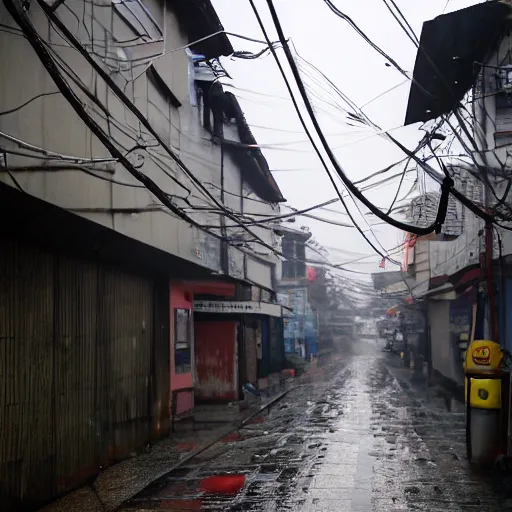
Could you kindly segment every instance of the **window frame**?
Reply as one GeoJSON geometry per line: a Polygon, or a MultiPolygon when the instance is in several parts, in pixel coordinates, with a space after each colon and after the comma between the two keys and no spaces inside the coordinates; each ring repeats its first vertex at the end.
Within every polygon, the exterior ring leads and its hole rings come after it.
{"type": "Polygon", "coordinates": [[[153,64],[151,64],[147,71],[147,75],[148,79],[152,82],[153,86],[159,91],[162,96],[168,100],[173,107],[177,109],[183,105],[180,101],[157,71],[153,64]]]}
{"type": "Polygon", "coordinates": [[[282,272],[283,279],[301,279],[307,277],[306,265],[305,260],[306,260],[305,253],[305,244],[300,240],[293,238],[283,242],[283,251],[287,260],[283,261],[282,272]],[[285,242],[287,246],[285,249],[285,242]]]}
{"type": "Polygon", "coordinates": [[[191,309],[185,308],[174,308],[173,315],[173,326],[174,348],[174,372],[177,374],[191,373],[192,369],[192,313],[191,309]],[[185,339],[181,339],[181,329],[178,328],[178,321],[182,316],[186,316],[186,330],[185,339]],[[188,351],[188,362],[178,364],[178,354],[187,353],[188,351]]]}

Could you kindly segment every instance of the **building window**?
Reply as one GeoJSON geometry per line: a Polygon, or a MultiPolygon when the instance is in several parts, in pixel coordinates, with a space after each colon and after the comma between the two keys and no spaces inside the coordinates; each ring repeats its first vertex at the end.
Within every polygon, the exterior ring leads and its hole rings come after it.
{"type": "Polygon", "coordinates": [[[178,108],[182,106],[182,104],[177,97],[172,91],[162,76],[161,76],[152,64],[148,69],[147,74],[148,78],[152,83],[162,96],[168,100],[174,108],[178,108]]]}
{"type": "Polygon", "coordinates": [[[149,11],[144,5],[142,0],[112,0],[115,10],[119,16],[132,30],[138,36],[145,41],[161,41],[163,38],[163,32],[149,11]]]}
{"type": "Polygon", "coordinates": [[[192,334],[191,323],[191,310],[187,309],[174,309],[174,334],[175,356],[175,373],[187,373],[191,371],[191,338],[192,334]]]}
{"type": "Polygon", "coordinates": [[[498,91],[511,92],[512,90],[512,65],[508,64],[496,70],[497,86],[498,91]]]}
{"type": "Polygon", "coordinates": [[[287,238],[283,239],[283,253],[286,259],[282,265],[282,277],[285,279],[298,279],[306,277],[305,248],[305,244],[303,240],[298,240],[287,238]]]}

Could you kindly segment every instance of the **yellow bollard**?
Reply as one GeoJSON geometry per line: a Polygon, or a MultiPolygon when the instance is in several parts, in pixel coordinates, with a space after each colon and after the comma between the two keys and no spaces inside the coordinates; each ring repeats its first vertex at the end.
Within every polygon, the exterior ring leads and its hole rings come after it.
{"type": "Polygon", "coordinates": [[[466,420],[466,439],[468,459],[478,462],[494,462],[500,451],[500,417],[502,389],[502,365],[504,355],[499,344],[488,340],[475,340],[468,346],[465,356],[464,366],[465,380],[466,420]]]}

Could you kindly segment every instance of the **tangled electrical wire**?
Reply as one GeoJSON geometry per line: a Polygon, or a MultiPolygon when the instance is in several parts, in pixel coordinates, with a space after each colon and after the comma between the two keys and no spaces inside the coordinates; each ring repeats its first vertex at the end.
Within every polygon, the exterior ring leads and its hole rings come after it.
{"type": "MultiPolygon", "coordinates": [[[[152,148],[160,147],[166,153],[165,157],[174,161],[206,198],[219,214],[231,220],[251,237],[251,242],[260,244],[274,254],[283,257],[283,254],[267,243],[246,226],[252,223],[259,224],[250,220],[246,222],[241,221],[239,216],[219,202],[163,141],[140,112],[119,87],[95,62],[92,55],[71,33],[44,1],[38,2],[51,23],[61,33],[60,37],[71,45],[93,68],[126,107],[139,121],[154,144],[150,144],[140,139],[141,132],[132,131],[129,124],[116,121],[109,110],[104,106],[68,65],[51,50],[51,46],[42,40],[24,12],[18,10],[14,2],[6,0],[5,5],[12,17],[19,25],[24,36],[31,45],[57,86],[59,91],[51,94],[60,94],[66,99],[93,134],[100,140],[112,155],[107,161],[120,163],[140,184],[120,182],[98,174],[98,169],[90,165],[96,163],[77,157],[64,157],[70,163],[62,164],[62,169],[74,168],[95,177],[121,185],[148,189],[168,209],[170,213],[214,237],[236,247],[241,247],[231,239],[218,234],[209,226],[202,225],[189,216],[184,209],[175,204],[176,197],[164,191],[148,176],[140,171],[141,164],[137,166],[129,157],[139,150],[143,151],[154,160],[159,160],[152,148]],[[91,102],[89,109],[91,113],[87,112],[82,101],[68,84],[68,80],[76,86],[91,102]],[[126,137],[138,141],[134,147],[127,147],[113,135],[114,128],[126,137]],[[107,122],[108,132],[91,116],[92,112],[107,122]]],[[[160,168],[190,195],[191,191],[166,170],[167,165],[161,164],[160,168]]],[[[41,147],[39,157],[59,158],[63,155],[48,156],[41,147]]],[[[191,206],[195,209],[186,197],[180,197],[191,206]]],[[[22,104],[14,110],[22,109],[27,104],[22,104]]],[[[278,216],[265,222],[280,220],[278,216]]],[[[19,140],[15,143],[23,145],[23,141],[19,140]]],[[[32,166],[30,170],[36,170],[38,166],[32,166]]],[[[30,147],[30,152],[38,148],[30,147]]],[[[11,111],[3,113],[9,115],[11,111]]]]}
{"type": "MultiPolygon", "coordinates": [[[[234,211],[229,209],[210,192],[206,186],[198,180],[183,162],[162,140],[144,117],[109,76],[101,73],[101,67],[96,64],[91,53],[69,32],[53,11],[50,12],[44,0],[37,0],[40,6],[67,41],[82,55],[144,128],[146,133],[155,141],[153,149],[145,143],[131,148],[122,147],[123,151],[119,150],[111,131],[111,123],[118,131],[127,130],[126,124],[115,121],[112,115],[70,69],[66,69],[48,49],[35,30],[31,31],[30,23],[21,12],[16,13],[24,34],[37,52],[52,76],[60,84],[59,91],[70,103],[97,137],[104,143],[111,153],[130,173],[137,180],[143,184],[138,186],[147,188],[175,215],[213,236],[228,243],[233,241],[213,231],[213,226],[201,225],[188,215],[182,207],[178,207],[172,196],[164,192],[150,179],[142,174],[133,161],[128,159],[131,153],[142,151],[153,160],[160,161],[159,167],[187,193],[187,197],[179,197],[193,210],[199,208],[188,200],[192,192],[166,170],[167,164],[162,163],[162,158],[173,160],[203,196],[207,207],[235,223],[225,227],[242,229],[252,242],[258,243],[275,254],[276,250],[247,226],[252,226],[260,228],[274,222],[278,222],[294,215],[309,214],[305,212],[278,215],[261,220],[256,220],[250,216],[243,218],[234,211]],[[84,111],[82,103],[68,85],[62,75],[65,75],[92,101],[97,112],[102,112],[109,125],[109,133],[105,133],[94,119],[84,111]],[[156,147],[163,148],[165,156],[157,155],[156,147]]],[[[367,240],[377,253],[385,257],[389,258],[374,246],[354,220],[344,202],[344,196],[361,202],[375,215],[385,222],[411,232],[424,233],[439,229],[444,219],[443,207],[452,186],[448,173],[442,178],[436,176],[443,184],[440,207],[435,222],[430,226],[421,229],[398,221],[389,216],[398,199],[409,162],[413,160],[419,165],[424,163],[416,154],[431,142],[431,134],[426,134],[418,148],[412,152],[407,152],[406,164],[403,173],[399,174],[400,181],[396,195],[390,208],[385,212],[368,201],[354,183],[349,181],[332,154],[324,138],[322,144],[348,191],[347,196],[337,190],[339,197],[354,225],[367,240]]],[[[281,45],[288,57],[289,50],[287,41],[280,30],[280,43],[273,43],[266,37],[267,48],[257,54],[246,55],[240,58],[256,58],[268,52],[275,56],[276,49],[281,45]]],[[[354,122],[372,126],[364,115],[356,110],[347,114],[354,122]]],[[[300,87],[300,81],[296,81],[307,107],[307,92],[300,87]]],[[[346,109],[333,97],[333,104],[338,108],[346,109]]],[[[318,125],[314,127],[322,140],[322,134],[318,125]]],[[[321,161],[330,177],[331,177],[325,161],[321,161]]],[[[315,123],[314,117],[309,111],[311,119],[315,123]]],[[[136,132],[129,136],[140,135],[136,132]]],[[[6,1],[6,5],[14,3],[6,1]]]]}

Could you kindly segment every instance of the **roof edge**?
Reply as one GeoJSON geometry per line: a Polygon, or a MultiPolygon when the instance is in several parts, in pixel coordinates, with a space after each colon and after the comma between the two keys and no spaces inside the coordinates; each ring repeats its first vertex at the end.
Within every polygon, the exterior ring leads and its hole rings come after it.
{"type": "MultiPolygon", "coordinates": [[[[187,34],[190,42],[196,41],[203,38],[219,32],[224,32],[224,28],[211,1],[212,0],[167,0],[187,34]]],[[[230,41],[226,33],[222,33],[191,46],[196,53],[204,55],[208,59],[231,55],[234,51],[230,41]]]]}

